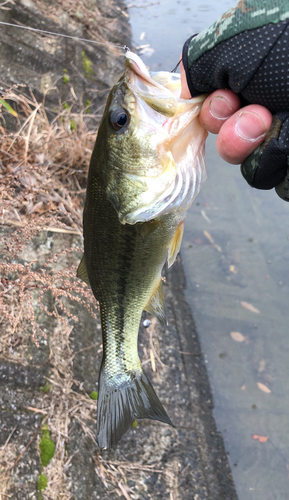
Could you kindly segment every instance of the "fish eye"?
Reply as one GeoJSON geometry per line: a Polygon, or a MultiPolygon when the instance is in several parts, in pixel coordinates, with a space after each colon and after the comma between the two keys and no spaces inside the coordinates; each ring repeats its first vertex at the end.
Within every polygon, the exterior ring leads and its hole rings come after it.
{"type": "Polygon", "coordinates": [[[123,108],[119,108],[112,111],[110,115],[110,120],[111,124],[116,131],[118,131],[125,127],[127,124],[129,120],[129,118],[128,114],[123,108]]]}

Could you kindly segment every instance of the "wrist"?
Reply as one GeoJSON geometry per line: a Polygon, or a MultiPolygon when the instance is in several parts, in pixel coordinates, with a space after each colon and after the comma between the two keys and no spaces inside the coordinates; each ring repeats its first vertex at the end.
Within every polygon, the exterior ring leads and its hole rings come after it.
{"type": "Polygon", "coordinates": [[[196,36],[196,34],[192,36],[185,42],[185,43],[183,47],[182,54],[182,61],[184,73],[183,77],[185,78],[187,88],[191,98],[199,94],[195,91],[195,90],[192,83],[189,69],[188,56],[188,49],[192,39],[196,36]]]}

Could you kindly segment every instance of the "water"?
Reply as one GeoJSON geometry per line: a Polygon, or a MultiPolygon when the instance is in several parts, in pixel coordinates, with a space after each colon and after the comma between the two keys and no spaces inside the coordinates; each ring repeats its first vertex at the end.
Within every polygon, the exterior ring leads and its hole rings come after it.
{"type": "MultiPolygon", "coordinates": [[[[251,189],[242,178],[238,167],[226,164],[216,155],[214,135],[207,140],[207,163],[208,179],[188,213],[182,249],[182,255],[187,281],[186,295],[194,316],[206,362],[215,401],[214,414],[218,428],[223,434],[236,486],[240,500],[286,500],[289,496],[289,299],[289,204],[278,198],[274,191],[264,192],[251,189]]],[[[149,5],[145,8],[131,7],[130,13],[135,45],[150,44],[151,56],[143,54],[143,59],[152,70],[171,70],[177,62],[184,43],[188,37],[207,27],[236,2],[214,1],[198,2],[163,0],[154,5],[135,0],[134,5],[149,5]]]]}

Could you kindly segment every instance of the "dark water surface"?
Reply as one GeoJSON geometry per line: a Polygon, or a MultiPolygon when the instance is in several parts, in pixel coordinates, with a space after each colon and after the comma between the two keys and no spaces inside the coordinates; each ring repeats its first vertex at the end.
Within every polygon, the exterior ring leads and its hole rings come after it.
{"type": "MultiPolygon", "coordinates": [[[[215,139],[212,135],[207,142],[207,166],[208,178],[188,213],[182,249],[182,256],[187,279],[187,299],[192,309],[206,362],[214,397],[215,408],[214,413],[218,428],[223,434],[235,482],[240,500],[289,500],[289,263],[289,204],[278,198],[274,191],[264,192],[251,189],[242,178],[238,166],[230,166],[219,158],[215,149],[215,139]]],[[[142,0],[132,0],[130,11],[135,46],[150,44],[142,58],[151,69],[171,70],[177,62],[184,42],[189,36],[207,27],[236,2],[228,1],[208,1],[202,2],[162,0],[156,4],[142,0]]]]}

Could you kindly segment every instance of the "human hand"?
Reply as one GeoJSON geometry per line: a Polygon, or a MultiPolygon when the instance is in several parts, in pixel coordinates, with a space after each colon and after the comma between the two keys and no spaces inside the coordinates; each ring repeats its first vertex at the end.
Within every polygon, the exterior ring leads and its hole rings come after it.
{"type": "Polygon", "coordinates": [[[200,115],[200,120],[207,130],[217,134],[217,149],[221,157],[232,164],[241,163],[241,173],[251,186],[260,189],[271,189],[275,187],[276,191],[284,200],[289,201],[289,80],[288,75],[289,39],[288,35],[289,25],[289,13],[282,10],[277,0],[264,0],[267,10],[262,11],[263,17],[259,17],[259,2],[250,1],[250,9],[244,10],[240,2],[206,30],[199,34],[191,37],[185,42],[182,52],[182,98],[188,98],[205,93],[209,94],[203,105],[200,115]]]}
{"type": "MultiPolygon", "coordinates": [[[[268,109],[262,106],[254,104],[241,108],[239,96],[230,90],[220,89],[209,95],[203,104],[199,117],[202,124],[208,131],[214,134],[218,134],[216,146],[219,155],[227,162],[233,164],[240,164],[264,141],[267,133],[271,127],[272,119],[272,115],[268,109]]],[[[187,84],[185,73],[182,62],[180,66],[182,87],[181,97],[185,99],[191,97],[187,84]]]]}

